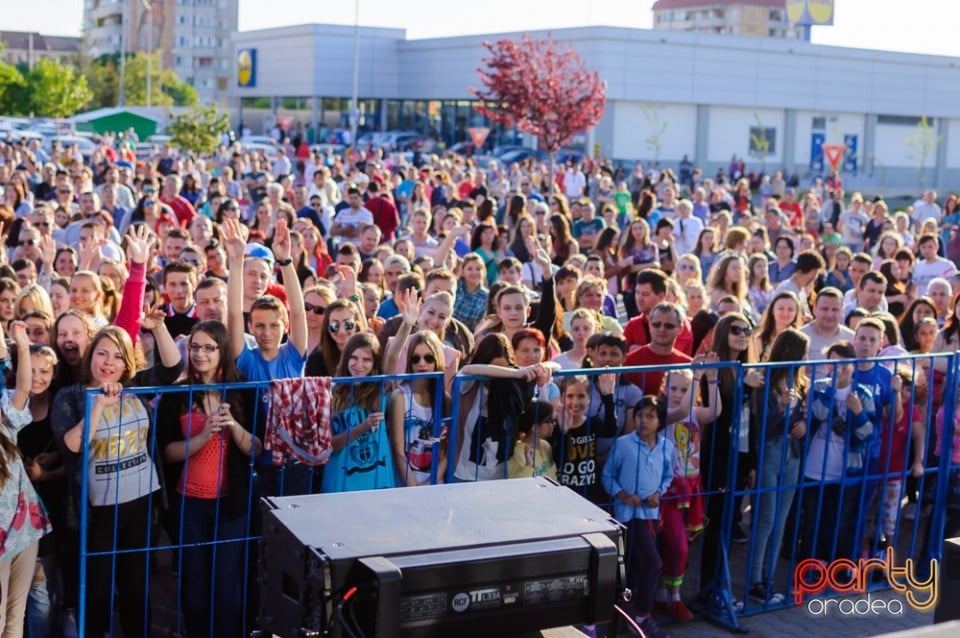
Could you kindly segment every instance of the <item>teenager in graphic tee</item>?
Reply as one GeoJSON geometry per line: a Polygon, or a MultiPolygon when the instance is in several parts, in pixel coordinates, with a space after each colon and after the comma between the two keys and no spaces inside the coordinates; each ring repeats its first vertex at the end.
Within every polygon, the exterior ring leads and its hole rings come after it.
{"type": "MultiPolygon", "coordinates": [[[[332,455],[324,470],[322,488],[325,493],[391,488],[396,486],[396,476],[384,418],[386,410],[386,396],[381,383],[337,383],[333,391],[332,455]]],[[[378,338],[369,333],[360,333],[352,336],[345,346],[337,372],[336,378],[376,376],[380,373],[380,351],[378,338]]]]}
{"type": "Polygon", "coordinates": [[[598,449],[598,438],[615,436],[617,431],[617,419],[613,396],[616,383],[616,374],[602,374],[596,379],[604,407],[603,416],[588,416],[590,383],[587,377],[580,375],[565,377],[561,384],[561,395],[562,411],[551,442],[555,461],[557,465],[559,484],[567,486],[595,503],[603,503],[609,500],[598,480],[600,473],[598,449]]]}

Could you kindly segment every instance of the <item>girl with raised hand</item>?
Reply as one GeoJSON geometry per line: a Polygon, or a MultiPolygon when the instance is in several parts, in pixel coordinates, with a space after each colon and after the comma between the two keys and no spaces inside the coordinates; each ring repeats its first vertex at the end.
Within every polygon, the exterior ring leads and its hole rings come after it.
{"type": "Polygon", "coordinates": [[[32,371],[30,363],[30,344],[23,324],[15,321],[9,329],[17,348],[19,365],[17,370],[16,389],[0,393],[0,408],[2,415],[0,426],[0,628],[3,636],[21,636],[28,595],[34,579],[36,561],[40,538],[52,531],[45,510],[29,478],[16,443],[17,433],[34,421],[28,406],[29,393],[32,383],[32,371]]]}

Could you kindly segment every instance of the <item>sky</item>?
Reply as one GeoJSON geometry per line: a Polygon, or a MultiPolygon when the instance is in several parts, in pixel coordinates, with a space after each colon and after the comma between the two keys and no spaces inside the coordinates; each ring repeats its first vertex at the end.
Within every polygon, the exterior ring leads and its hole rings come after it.
{"type": "MultiPolygon", "coordinates": [[[[478,3],[461,0],[358,0],[361,25],[405,28],[408,38],[417,38],[596,25],[648,28],[652,25],[652,0],[487,0],[478,3]]],[[[956,35],[956,18],[960,17],[960,3],[953,0],[911,0],[897,11],[897,4],[880,0],[836,0],[834,26],[813,27],[812,41],[818,44],[953,56],[960,57],[960,39],[956,35]]],[[[349,0],[240,0],[239,28],[243,30],[307,23],[354,24],[354,3],[349,0]]],[[[81,35],[83,0],[0,0],[3,30],[32,30],[54,35],[81,35]]]]}

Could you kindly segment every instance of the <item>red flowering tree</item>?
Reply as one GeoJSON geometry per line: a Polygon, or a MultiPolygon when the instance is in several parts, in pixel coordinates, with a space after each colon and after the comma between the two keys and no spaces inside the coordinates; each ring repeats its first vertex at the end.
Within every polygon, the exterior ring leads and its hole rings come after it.
{"type": "Polygon", "coordinates": [[[491,55],[481,60],[487,68],[477,68],[484,89],[469,88],[480,101],[476,108],[496,122],[515,127],[534,136],[550,155],[550,191],[553,192],[556,152],[569,143],[574,135],[585,131],[599,122],[604,112],[606,83],[601,80],[598,72],[588,70],[580,56],[572,49],[549,37],[535,41],[525,35],[521,41],[507,40],[483,43],[491,55]]]}

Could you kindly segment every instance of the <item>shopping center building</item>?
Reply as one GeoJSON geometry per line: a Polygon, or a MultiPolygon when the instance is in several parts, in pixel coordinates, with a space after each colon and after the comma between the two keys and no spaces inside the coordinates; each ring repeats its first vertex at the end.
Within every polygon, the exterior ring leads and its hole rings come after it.
{"type": "MultiPolygon", "coordinates": [[[[552,31],[552,37],[574,48],[607,83],[607,108],[600,124],[575,141],[586,151],[625,162],[656,161],[673,167],[685,155],[711,173],[728,164],[732,155],[744,158],[749,167],[770,171],[784,167],[803,176],[821,173],[825,165],[822,144],[846,146],[841,163],[848,183],[862,183],[880,189],[914,189],[921,184],[944,188],[960,180],[960,59],[816,45],[794,40],[610,27],[584,27],[552,31]]],[[[358,88],[364,128],[415,130],[449,144],[468,139],[467,128],[492,125],[475,109],[470,87],[479,85],[478,70],[486,53],[482,42],[523,37],[515,33],[408,40],[403,29],[360,27],[358,88]]],[[[238,74],[231,94],[241,106],[236,118],[256,133],[278,120],[287,128],[330,136],[336,127],[345,127],[354,78],[354,26],[310,24],[241,32],[234,37],[238,74]]]]}

